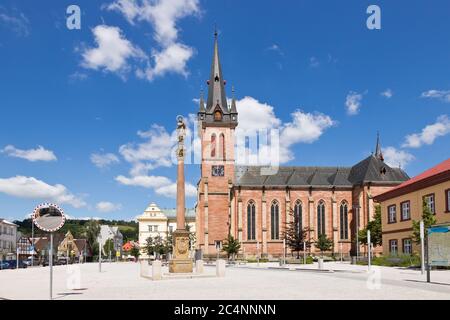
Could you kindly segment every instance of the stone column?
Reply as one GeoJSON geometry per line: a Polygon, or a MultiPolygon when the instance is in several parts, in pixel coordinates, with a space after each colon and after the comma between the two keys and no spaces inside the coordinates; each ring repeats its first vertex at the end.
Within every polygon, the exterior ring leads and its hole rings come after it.
{"type": "Polygon", "coordinates": [[[184,154],[185,150],[184,147],[185,131],[186,127],[183,119],[180,115],[177,120],[178,144],[177,156],[178,160],[177,181],[177,230],[173,232],[173,258],[169,263],[169,273],[192,273],[193,269],[193,263],[189,256],[189,233],[185,228],[185,188],[184,165],[184,154]]]}

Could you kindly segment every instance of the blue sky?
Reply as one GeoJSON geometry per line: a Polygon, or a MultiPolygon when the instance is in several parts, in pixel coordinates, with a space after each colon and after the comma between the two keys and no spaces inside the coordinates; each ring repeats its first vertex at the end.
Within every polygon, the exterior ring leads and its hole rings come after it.
{"type": "MultiPolygon", "coordinates": [[[[449,157],[450,145],[450,42],[446,41],[450,25],[448,1],[417,2],[383,1],[346,1],[346,5],[336,1],[292,1],[162,0],[147,2],[126,0],[76,1],[81,10],[81,30],[69,30],[66,26],[66,9],[73,1],[17,1],[3,0],[0,7],[0,216],[9,219],[21,219],[43,200],[58,202],[70,216],[133,219],[153,200],[163,207],[174,207],[175,168],[170,162],[170,135],[175,126],[175,115],[196,114],[198,106],[195,102],[209,75],[212,52],[214,24],[218,26],[221,61],[227,83],[227,94],[231,98],[231,85],[235,86],[242,127],[246,128],[256,124],[278,129],[284,134],[286,156],[281,160],[285,165],[351,166],[374,152],[376,134],[379,130],[386,160],[397,166],[399,162],[411,177],[449,157]],[[366,27],[367,7],[376,3],[381,9],[381,30],[370,30],[366,27]]],[[[195,186],[199,178],[198,164],[187,165],[188,194],[187,205],[194,206],[195,186]]]]}

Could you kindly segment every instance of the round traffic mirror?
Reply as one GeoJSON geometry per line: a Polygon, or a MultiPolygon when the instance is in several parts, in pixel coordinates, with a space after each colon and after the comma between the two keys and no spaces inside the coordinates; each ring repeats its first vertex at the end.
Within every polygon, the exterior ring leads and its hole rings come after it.
{"type": "Polygon", "coordinates": [[[54,204],[44,203],[46,204],[42,204],[35,208],[33,215],[33,221],[36,226],[40,229],[47,232],[54,232],[62,228],[65,222],[65,216],[62,209],[58,206],[54,204]]]}

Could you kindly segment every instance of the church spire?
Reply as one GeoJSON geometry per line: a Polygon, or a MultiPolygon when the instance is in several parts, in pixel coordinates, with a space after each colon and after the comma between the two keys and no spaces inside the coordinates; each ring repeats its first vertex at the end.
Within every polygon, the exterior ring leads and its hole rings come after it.
{"type": "Polygon", "coordinates": [[[384,160],[381,149],[380,138],[379,132],[377,132],[377,139],[375,151],[375,157],[379,159],[380,160],[384,161],[384,160]]]}
{"type": "Polygon", "coordinates": [[[225,90],[225,83],[220,62],[218,44],[218,36],[217,29],[215,29],[214,36],[214,48],[213,59],[211,67],[210,79],[208,81],[208,96],[206,110],[210,112],[215,110],[218,106],[223,114],[229,114],[225,90]]]}

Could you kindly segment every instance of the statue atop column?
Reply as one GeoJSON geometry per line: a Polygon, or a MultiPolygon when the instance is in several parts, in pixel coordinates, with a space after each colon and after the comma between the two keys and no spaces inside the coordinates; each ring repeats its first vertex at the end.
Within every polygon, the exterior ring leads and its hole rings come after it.
{"type": "Polygon", "coordinates": [[[177,207],[176,211],[177,215],[177,229],[172,233],[173,243],[173,257],[169,264],[169,273],[192,273],[193,269],[193,264],[189,254],[190,245],[189,244],[189,233],[186,229],[185,222],[185,187],[184,164],[185,149],[184,144],[186,133],[186,126],[182,116],[177,116],[177,134],[178,138],[177,159],[177,207]]]}

